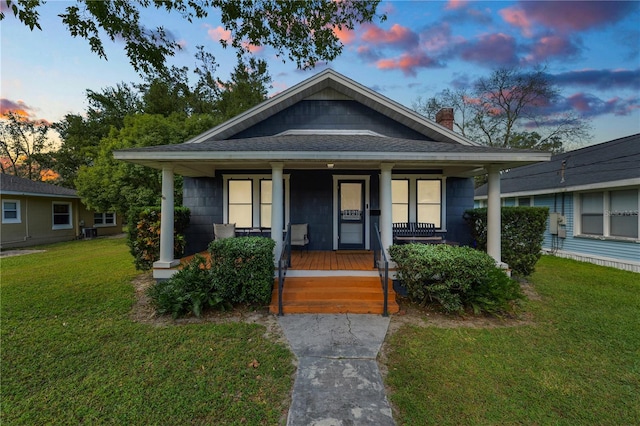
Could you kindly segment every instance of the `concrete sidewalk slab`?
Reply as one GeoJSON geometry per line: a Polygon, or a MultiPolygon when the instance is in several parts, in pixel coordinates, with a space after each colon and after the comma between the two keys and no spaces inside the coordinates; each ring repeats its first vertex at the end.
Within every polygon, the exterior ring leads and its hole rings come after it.
{"type": "Polygon", "coordinates": [[[337,314],[289,315],[277,318],[298,360],[298,366],[287,424],[291,426],[305,425],[328,426],[357,425],[394,425],[391,408],[386,398],[383,382],[376,362],[376,358],[384,339],[390,319],[375,315],[337,314]]]}

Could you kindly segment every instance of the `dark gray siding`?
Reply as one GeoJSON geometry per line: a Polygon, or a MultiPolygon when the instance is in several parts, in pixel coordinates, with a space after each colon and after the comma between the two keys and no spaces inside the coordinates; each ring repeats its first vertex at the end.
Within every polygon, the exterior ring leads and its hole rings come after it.
{"type": "Polygon", "coordinates": [[[290,186],[291,195],[290,202],[290,217],[291,223],[309,223],[310,241],[309,250],[333,250],[332,238],[333,234],[333,179],[330,172],[322,171],[291,171],[290,186]]]}
{"type": "Polygon", "coordinates": [[[187,255],[196,253],[207,249],[208,245],[213,239],[213,223],[222,223],[223,219],[223,198],[222,183],[221,179],[207,178],[193,178],[185,177],[183,187],[183,205],[189,208],[191,212],[190,224],[185,235],[187,244],[185,249],[187,255]]]}
{"type": "Polygon", "coordinates": [[[237,134],[229,139],[236,139],[275,135],[285,131],[294,129],[353,130],[370,130],[391,137],[421,140],[430,140],[427,137],[355,101],[335,100],[310,100],[300,102],[237,134]]]}
{"type": "Polygon", "coordinates": [[[471,242],[471,236],[470,229],[463,217],[465,210],[473,208],[474,184],[473,178],[455,178],[449,177],[446,181],[447,186],[446,191],[447,213],[446,217],[447,225],[447,232],[446,239],[452,241],[456,241],[463,245],[469,245],[471,242]]]}

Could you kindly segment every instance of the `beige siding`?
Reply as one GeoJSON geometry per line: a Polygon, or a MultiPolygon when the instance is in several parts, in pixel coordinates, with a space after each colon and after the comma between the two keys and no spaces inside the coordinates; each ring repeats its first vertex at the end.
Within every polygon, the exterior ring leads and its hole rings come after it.
{"type": "MultiPolygon", "coordinates": [[[[94,212],[87,210],[80,200],[76,199],[53,197],[45,197],[2,195],[1,200],[15,200],[20,202],[20,223],[1,223],[0,233],[1,239],[0,247],[4,249],[32,246],[76,239],[82,235],[81,221],[84,221],[84,227],[94,227],[94,212]],[[54,229],[53,222],[53,203],[71,203],[71,227],[67,229],[54,229]]],[[[97,227],[98,236],[118,234],[122,232],[122,219],[120,215],[116,215],[117,222],[115,226],[111,225],[102,225],[97,227]]]]}

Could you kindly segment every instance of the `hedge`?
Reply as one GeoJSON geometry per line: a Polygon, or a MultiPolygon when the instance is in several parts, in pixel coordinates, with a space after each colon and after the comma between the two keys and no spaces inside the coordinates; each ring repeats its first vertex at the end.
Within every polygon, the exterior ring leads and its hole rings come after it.
{"type": "MultiPolygon", "coordinates": [[[[529,276],[534,270],[535,265],[540,258],[549,209],[545,207],[501,207],[501,256],[503,261],[507,263],[514,273],[521,276],[529,276]]],[[[464,217],[471,228],[472,235],[479,249],[485,251],[487,247],[487,208],[482,208],[466,210],[464,217]]]]}
{"type": "MultiPolygon", "coordinates": [[[[134,258],[134,263],[137,270],[148,270],[152,268],[154,262],[159,259],[160,249],[161,208],[156,206],[133,208],[129,211],[128,220],[128,245],[131,253],[134,258]]],[[[190,209],[183,207],[175,207],[174,220],[174,258],[178,259],[183,256],[186,242],[184,236],[184,232],[190,221],[190,209]]]]}
{"type": "Polygon", "coordinates": [[[214,282],[214,286],[219,296],[231,303],[265,304],[269,302],[271,296],[274,280],[274,252],[275,242],[271,238],[257,237],[237,237],[211,241],[208,249],[211,256],[211,266],[214,282]]]}

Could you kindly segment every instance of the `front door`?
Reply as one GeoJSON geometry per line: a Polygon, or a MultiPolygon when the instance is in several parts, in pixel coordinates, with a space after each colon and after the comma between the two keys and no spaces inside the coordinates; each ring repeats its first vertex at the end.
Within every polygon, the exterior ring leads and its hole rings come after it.
{"type": "Polygon", "coordinates": [[[365,182],[357,180],[340,180],[338,183],[338,249],[364,249],[365,245],[365,182]]]}

